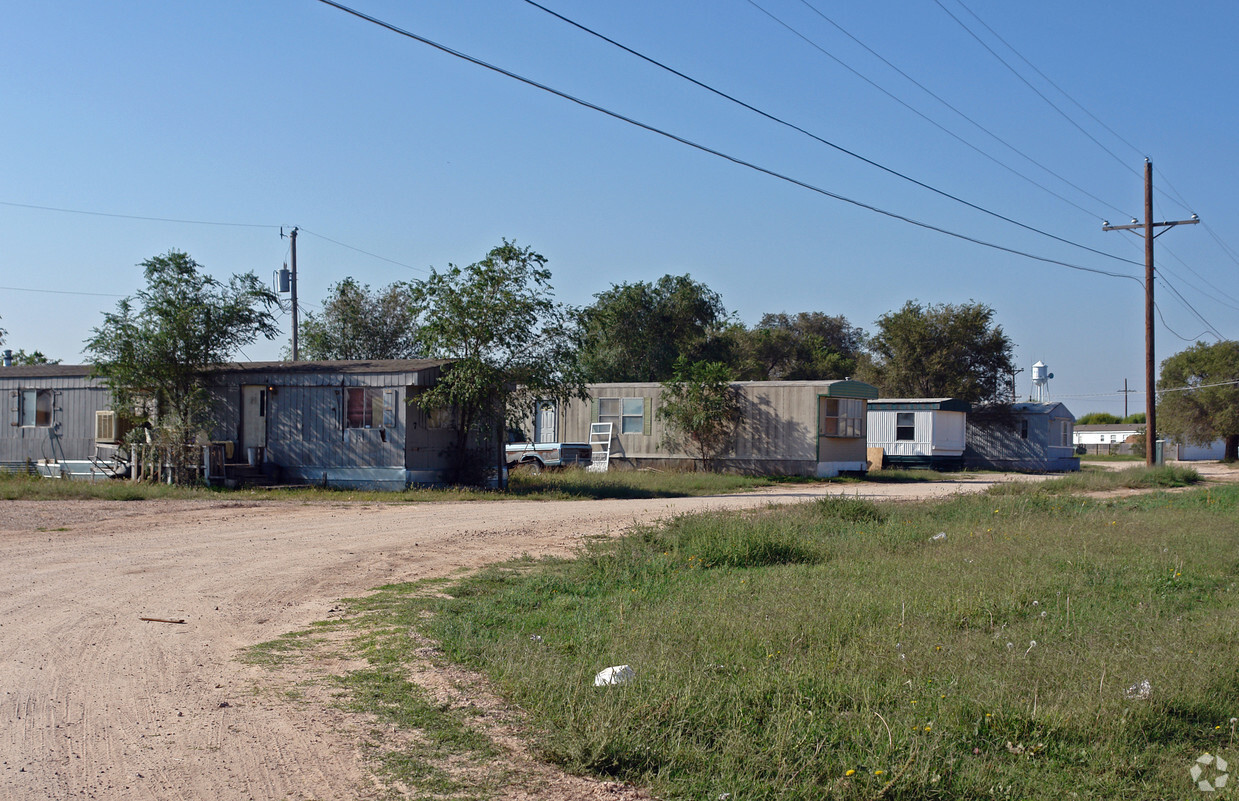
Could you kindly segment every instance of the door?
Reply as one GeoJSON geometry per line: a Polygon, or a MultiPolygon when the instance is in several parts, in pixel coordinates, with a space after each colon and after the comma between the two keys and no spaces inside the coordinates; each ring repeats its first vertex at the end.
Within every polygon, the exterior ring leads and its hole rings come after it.
{"type": "Polygon", "coordinates": [[[558,441],[556,408],[554,403],[549,401],[538,401],[535,417],[535,433],[534,440],[538,443],[552,443],[558,441]]]}
{"type": "Polygon", "coordinates": [[[243,457],[248,447],[266,447],[267,387],[258,385],[246,385],[241,388],[242,401],[241,416],[241,452],[243,457]]]}

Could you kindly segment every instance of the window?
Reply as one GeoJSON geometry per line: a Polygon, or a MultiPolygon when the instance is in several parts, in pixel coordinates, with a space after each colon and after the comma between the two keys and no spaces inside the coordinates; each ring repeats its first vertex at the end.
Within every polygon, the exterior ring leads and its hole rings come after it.
{"type": "Polygon", "coordinates": [[[382,389],[362,388],[347,388],[345,428],[358,429],[380,428],[383,424],[384,410],[383,393],[382,389]]]}
{"type": "Polygon", "coordinates": [[[1060,420],[1060,446],[1069,447],[1072,443],[1072,425],[1070,421],[1066,420],[1060,420]]]}
{"type": "Polygon", "coordinates": [[[52,425],[53,396],[53,390],[41,390],[29,389],[21,391],[19,402],[19,425],[25,427],[48,427],[52,425]]]}
{"type": "Polygon", "coordinates": [[[865,404],[863,400],[857,399],[819,397],[819,432],[821,436],[840,437],[863,437],[865,433],[865,404]]]}
{"type": "Polygon", "coordinates": [[[901,412],[896,414],[896,441],[913,441],[915,438],[915,414],[911,412],[901,412]]]}
{"type": "Polygon", "coordinates": [[[1020,422],[1020,438],[1026,440],[1028,439],[1029,431],[1029,423],[1027,419],[1022,419],[1020,422]]]}
{"type": "Polygon", "coordinates": [[[600,398],[598,402],[598,422],[613,424],[614,430],[621,434],[646,434],[646,407],[648,399],[639,397],[635,398],[600,398]]]}
{"type": "Polygon", "coordinates": [[[427,425],[428,429],[441,430],[455,429],[458,425],[458,416],[456,412],[456,407],[449,407],[441,406],[432,408],[427,411],[427,425]]]}

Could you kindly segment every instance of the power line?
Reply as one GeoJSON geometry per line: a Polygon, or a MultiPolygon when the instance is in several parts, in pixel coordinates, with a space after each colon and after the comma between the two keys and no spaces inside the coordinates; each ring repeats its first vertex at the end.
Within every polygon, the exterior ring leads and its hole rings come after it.
{"type": "Polygon", "coordinates": [[[1026,224],[937,188],[884,165],[828,140],[784,119],[767,112],[650,57],[548,8],[533,0],[523,0],[528,4],[554,17],[688,82],[759,115],[764,118],[805,135],[817,142],[924,189],[993,217],[1057,241],[1103,256],[1139,266],[1139,262],[1123,258],[1058,236],[1036,227],[1026,224]]]}
{"type": "Polygon", "coordinates": [[[318,238],[371,257],[383,261],[415,271],[430,273],[428,269],[413,266],[358,248],[301,227],[299,232],[309,234],[318,238]]]}
{"type": "Polygon", "coordinates": [[[1162,281],[1188,310],[1192,312],[1206,327],[1207,331],[1212,333],[1219,341],[1225,339],[1218,331],[1192,304],[1188,302],[1174,285],[1170,282],[1163,269],[1162,274],[1162,281]]]}
{"type": "Polygon", "coordinates": [[[1022,61],[1061,94],[1102,127],[1134,152],[1138,156],[1143,157],[1145,153],[1127,140],[1090,111],[1051,79],[987,23],[961,0],[955,0],[962,8],[1022,61]]]}
{"type": "Polygon", "coordinates": [[[4,201],[0,201],[0,205],[38,210],[115,218],[183,224],[255,228],[278,228],[278,225],[182,219],[157,217],[73,209],[4,201]]]}
{"type": "Polygon", "coordinates": [[[1214,294],[1206,292],[1198,287],[1193,286],[1185,279],[1181,279],[1186,284],[1212,300],[1231,309],[1239,311],[1239,301],[1212,283],[1193,268],[1185,261],[1167,247],[1162,246],[1161,250],[1168,254],[1187,270],[1203,282],[1214,294]],[[1220,299],[1225,297],[1229,303],[1220,299]]]}
{"type": "Polygon", "coordinates": [[[924,222],[853,199],[709,147],[611,110],[448,47],[332,0],[317,0],[323,3],[365,21],[450,55],[597,112],[708,154],[811,191],[902,222],[985,247],[1045,263],[1053,264],[1080,271],[1140,282],[1137,277],[1084,266],[1036,255],[983,240],[924,222]]]}
{"type": "MultiPolygon", "coordinates": [[[[1147,154],[1134,145],[1090,111],[1043,72],[961,0],[955,0],[963,9],[1045,81],[1094,121],[1139,156],[1143,157],[1147,154]]],[[[1162,180],[1173,192],[1173,196],[1167,193],[1159,187],[1155,187],[1155,191],[1169,199],[1174,200],[1190,213],[1193,208],[1163,175],[1162,180]]]]}
{"type": "Polygon", "coordinates": [[[954,14],[939,0],[933,0],[937,5],[984,48],[988,52],[1008,69],[1017,78],[1049,105],[1082,134],[1117,161],[1124,169],[1131,170],[1139,175],[1138,171],[1133,170],[1125,161],[1088,132],[1057,105],[1025,78],[961,20],[954,14]]]}
{"type": "MultiPolygon", "coordinates": [[[[1221,387],[1239,385],[1239,380],[1228,381],[1199,385],[1160,389],[1156,390],[1157,394],[1185,392],[1221,387]]],[[[1116,392],[1081,394],[1056,394],[1055,397],[1062,399],[1112,398],[1124,394],[1122,390],[1116,392]]],[[[1131,394],[1145,394],[1144,390],[1135,389],[1127,391],[1131,394]]]]}
{"type": "MultiPolygon", "coordinates": [[[[876,51],[806,0],[800,0],[805,6],[859,46],[934,99],[985,134],[1050,175],[1112,210],[1121,213],[1126,213],[1084,189],[1026,153],[983,125],[920,82],[876,51]]],[[[1046,192],[1093,217],[1094,213],[1081,207],[1052,191],[993,157],[989,156],[992,160],[1046,192]]],[[[968,145],[982,154],[987,155],[974,146],[968,145]]],[[[953,136],[947,129],[937,126],[953,136]]],[[[969,144],[957,136],[960,141],[969,144]]]]}
{"type": "MultiPolygon", "coordinates": [[[[958,135],[853,68],[789,24],[753,0],[745,0],[751,5],[796,36],[892,100],[962,144],[1026,181],[1082,212],[1091,216],[1096,216],[1094,212],[1088,210],[1015,169],[958,135]]],[[[1007,145],[1017,153],[1043,169],[1051,175],[1108,208],[1122,214],[1126,213],[1051,170],[1015,148],[1007,145]]],[[[1008,144],[985,129],[981,129],[1004,144],[1008,144]]]]}
{"type": "Polygon", "coordinates": [[[104,293],[77,291],[43,289],[31,288],[0,286],[0,290],[39,293],[89,296],[106,297],[126,297],[125,295],[110,293],[104,293]]]}
{"type": "MultiPolygon", "coordinates": [[[[0,201],[0,205],[46,211],[125,219],[172,223],[257,228],[281,228],[284,226],[252,223],[222,222],[156,217],[38,205],[6,201],[0,201]]],[[[412,270],[428,273],[428,270],[385,257],[309,230],[302,227],[300,231],[340,246],[386,262],[412,270]]],[[[24,291],[44,291],[50,292],[54,290],[20,290],[24,291]]],[[[285,258],[286,260],[290,249],[286,247],[285,258]]],[[[70,294],[94,294],[92,293],[66,293],[70,294]]]]}

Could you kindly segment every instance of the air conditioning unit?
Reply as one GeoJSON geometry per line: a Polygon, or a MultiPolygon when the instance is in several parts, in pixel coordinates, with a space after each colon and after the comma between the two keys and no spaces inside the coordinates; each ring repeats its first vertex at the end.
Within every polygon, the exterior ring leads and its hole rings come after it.
{"type": "Polygon", "coordinates": [[[120,440],[120,433],[116,413],[112,411],[101,410],[96,412],[96,427],[95,440],[97,444],[117,444],[120,440]]]}

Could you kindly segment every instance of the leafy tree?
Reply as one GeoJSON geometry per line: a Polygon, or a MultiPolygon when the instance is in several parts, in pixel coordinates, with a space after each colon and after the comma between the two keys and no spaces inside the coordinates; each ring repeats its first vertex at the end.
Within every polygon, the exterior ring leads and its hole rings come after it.
{"type": "Polygon", "coordinates": [[[740,403],[737,391],[732,385],[732,371],[725,363],[701,361],[693,362],[682,356],[673,364],[673,376],[664,383],[657,414],[666,424],[665,444],[672,449],[687,451],[708,468],[732,445],[740,417],[740,403]]]}
{"type": "Polygon", "coordinates": [[[416,357],[416,316],[412,302],[412,292],[409,284],[397,282],[380,291],[372,291],[368,285],[361,285],[350,276],[331,287],[319,313],[307,312],[300,328],[300,355],[311,360],[403,359],[416,357]]]}
{"type": "Polygon", "coordinates": [[[844,316],[830,316],[820,312],[802,312],[795,315],[780,314],[765,314],[756,326],[743,332],[739,335],[743,377],[749,380],[817,380],[846,378],[855,374],[858,358],[864,348],[865,336],[861,328],[852,326],[844,316]]]}
{"type": "Polygon", "coordinates": [[[209,409],[202,376],[207,368],[230,360],[235,351],[262,336],[272,340],[279,332],[272,311],[278,298],[251,273],[232,276],[226,284],[200,272],[201,266],[184,252],[174,250],[142,262],[147,287],[120,301],[85,344],[95,375],[103,377],[113,394],[113,408],[127,418],[148,416],[157,443],[168,448],[176,481],[186,482],[194,438],[207,427],[209,409]]]}
{"type": "Polygon", "coordinates": [[[596,295],[594,304],[578,311],[578,364],[585,381],[594,382],[660,381],[671,377],[676,360],[682,356],[694,361],[712,358],[728,361],[731,339],[724,335],[729,326],[729,315],[717,293],[688,276],[665,275],[656,282],[622,283],[596,295]]]}
{"type": "Polygon", "coordinates": [[[430,277],[411,286],[411,298],[420,323],[416,338],[417,350],[429,357],[455,360],[435,385],[419,395],[416,402],[427,410],[453,408],[458,416],[452,480],[462,483],[481,483],[489,466],[497,466],[503,454],[485,449],[509,423],[520,423],[535,399],[564,399],[584,396],[583,386],[573,371],[572,351],[565,308],[555,301],[544,256],[505,240],[480,261],[463,268],[451,265],[443,272],[432,270],[430,277]]]}
{"type": "Polygon", "coordinates": [[[22,348],[12,354],[12,358],[13,364],[27,366],[60,364],[61,359],[50,359],[40,351],[36,350],[28,353],[22,348]]]}
{"type": "Polygon", "coordinates": [[[1076,425],[1107,425],[1120,424],[1124,422],[1124,418],[1107,412],[1093,412],[1080,416],[1076,421],[1076,425]]]}
{"type": "Polygon", "coordinates": [[[1223,341],[1213,344],[1199,343],[1167,359],[1162,363],[1158,387],[1157,425],[1162,433],[1177,437],[1189,443],[1203,445],[1220,438],[1225,440],[1224,458],[1228,460],[1239,458],[1239,341],[1223,341]]]}
{"type": "Polygon", "coordinates": [[[980,303],[924,305],[910,300],[900,310],[884,315],[877,320],[878,333],[868,341],[872,359],[861,375],[882,389],[887,397],[954,397],[976,404],[1000,403],[1008,399],[1008,378],[1013,368],[1013,344],[994,319],[994,309],[980,303]]]}
{"type": "Polygon", "coordinates": [[[1147,414],[1142,412],[1126,415],[1121,421],[1122,423],[1127,424],[1144,425],[1147,421],[1147,414]]]}

